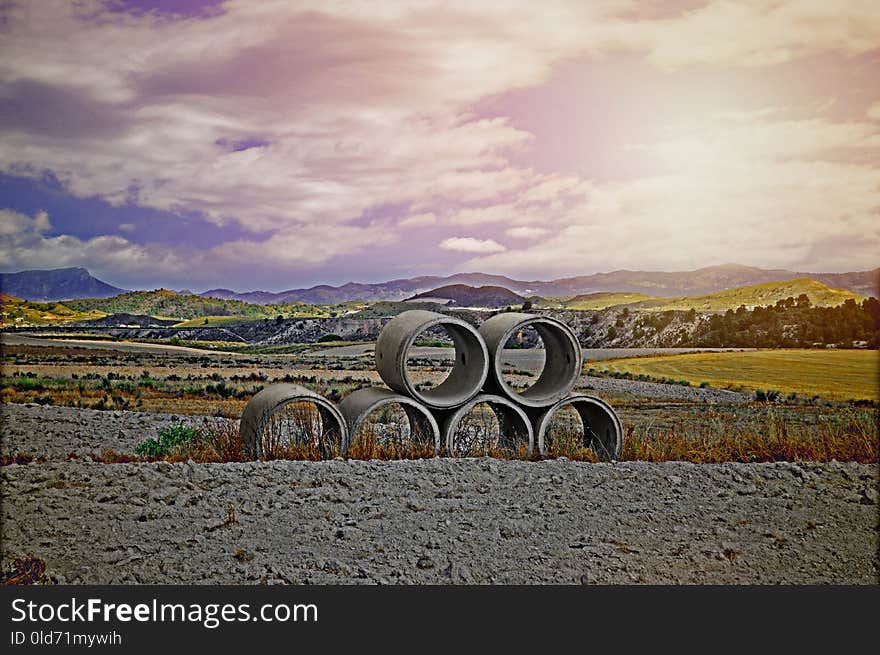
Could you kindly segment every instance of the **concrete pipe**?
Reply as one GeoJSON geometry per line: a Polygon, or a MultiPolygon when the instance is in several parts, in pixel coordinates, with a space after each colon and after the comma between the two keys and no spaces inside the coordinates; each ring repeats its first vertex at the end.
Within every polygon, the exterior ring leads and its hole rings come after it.
{"type": "Polygon", "coordinates": [[[483,339],[474,327],[462,320],[434,312],[419,310],[410,310],[400,314],[387,323],[382,330],[376,344],[376,367],[383,381],[395,391],[412,397],[430,408],[447,409],[463,404],[479,393],[488,375],[488,351],[483,339]],[[427,329],[438,325],[443,327],[452,339],[455,350],[455,359],[452,369],[446,379],[438,386],[426,391],[417,390],[409,377],[407,369],[407,353],[418,335],[427,329]]]}
{"type": "Polygon", "coordinates": [[[527,407],[534,408],[547,407],[566,397],[574,387],[581,372],[582,358],[580,346],[576,337],[570,328],[559,320],[543,316],[511,312],[499,314],[487,319],[478,330],[485,340],[490,353],[490,371],[485,388],[486,392],[501,395],[527,407]],[[543,369],[534,384],[521,393],[514,391],[505,379],[502,370],[506,342],[521,330],[528,327],[533,327],[543,341],[545,357],[543,369]]]}
{"type": "MultiPolygon", "coordinates": [[[[521,444],[527,444],[527,452],[531,455],[534,445],[534,435],[532,425],[527,415],[519,406],[507,399],[496,395],[480,394],[457,409],[436,412],[441,428],[441,434],[448,454],[452,456],[467,456],[473,449],[461,436],[457,435],[462,421],[467,414],[480,404],[488,404],[499,422],[499,442],[490,446],[514,453],[521,444]]],[[[476,439],[480,435],[470,435],[476,439]]]]}
{"type": "Polygon", "coordinates": [[[307,402],[315,406],[320,417],[320,427],[317,434],[311,435],[312,442],[317,446],[325,459],[334,457],[341,452],[348,439],[348,433],[345,420],[339,410],[326,398],[299,385],[291,384],[272,384],[255,394],[247,404],[241,416],[240,431],[245,455],[252,459],[259,459],[264,456],[264,433],[272,416],[286,405],[296,402],[307,402]]]}
{"type": "Polygon", "coordinates": [[[364,422],[371,413],[387,405],[396,404],[400,405],[406,414],[410,429],[410,441],[414,443],[431,444],[437,453],[440,448],[440,431],[436,420],[429,410],[423,405],[408,397],[383,388],[369,387],[352,392],[340,402],[339,409],[349,427],[348,436],[343,446],[343,455],[347,454],[350,446],[364,422]]]}
{"type": "Polygon", "coordinates": [[[534,412],[534,431],[537,438],[539,451],[542,455],[546,454],[548,447],[547,431],[555,414],[562,408],[569,406],[576,410],[583,424],[583,442],[585,447],[591,448],[599,459],[605,461],[617,460],[620,456],[623,445],[623,432],[621,423],[615,411],[605,402],[595,397],[586,395],[573,395],[558,402],[544,412],[534,412]]]}

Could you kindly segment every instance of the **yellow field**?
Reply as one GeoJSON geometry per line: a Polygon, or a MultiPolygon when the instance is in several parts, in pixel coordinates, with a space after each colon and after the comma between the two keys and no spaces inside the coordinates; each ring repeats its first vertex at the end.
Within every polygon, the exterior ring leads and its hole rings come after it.
{"type": "Polygon", "coordinates": [[[714,387],[738,389],[749,391],[774,389],[788,394],[794,392],[801,396],[815,396],[837,400],[860,399],[876,400],[879,392],[880,358],[876,350],[831,350],[781,349],[738,352],[701,353],[630,358],[591,363],[594,369],[689,381],[693,386],[705,382],[714,387]]]}

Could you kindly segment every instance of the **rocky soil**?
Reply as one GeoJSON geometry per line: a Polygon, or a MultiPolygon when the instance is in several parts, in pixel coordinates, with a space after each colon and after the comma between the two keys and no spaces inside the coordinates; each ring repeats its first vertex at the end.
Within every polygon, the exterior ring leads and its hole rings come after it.
{"type": "Polygon", "coordinates": [[[12,555],[32,553],[46,562],[48,574],[63,583],[821,583],[876,584],[878,580],[877,467],[857,464],[729,464],[715,465],[624,463],[594,465],[568,461],[510,462],[480,458],[466,460],[285,462],[234,464],[103,464],[85,461],[64,461],[66,453],[108,447],[127,452],[171,417],[146,414],[5,405],[3,411],[3,453],[24,451],[45,456],[48,462],[0,467],[4,566],[12,555]]]}

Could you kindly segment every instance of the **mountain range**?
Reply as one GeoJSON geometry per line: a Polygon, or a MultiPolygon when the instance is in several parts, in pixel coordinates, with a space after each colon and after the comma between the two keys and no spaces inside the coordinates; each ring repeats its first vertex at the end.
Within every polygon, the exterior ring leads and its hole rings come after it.
{"type": "Polygon", "coordinates": [[[640,293],[652,296],[675,297],[701,295],[744,286],[809,277],[832,288],[842,288],[864,296],[877,296],[880,268],[868,271],[840,273],[818,273],[798,272],[781,269],[764,269],[733,264],[728,264],[680,272],[629,271],[625,270],[544,281],[522,281],[503,276],[480,273],[460,273],[444,277],[424,276],[370,284],[350,282],[338,287],[323,285],[274,293],[259,291],[239,293],[225,289],[212,289],[200,295],[241,300],[262,304],[298,301],[311,304],[335,304],[349,301],[402,300],[448,285],[489,286],[502,287],[520,296],[558,297],[604,292],[640,293]]]}
{"type": "MultiPolygon", "coordinates": [[[[480,273],[460,273],[444,277],[427,276],[399,279],[378,283],[348,283],[340,286],[320,285],[307,288],[296,288],[277,293],[264,291],[239,292],[219,288],[201,292],[200,296],[260,304],[282,304],[295,302],[328,305],[351,301],[404,300],[439,288],[456,285],[501,287],[520,297],[538,296],[545,297],[573,296],[606,292],[645,294],[650,296],[675,297],[702,295],[739,287],[808,277],[830,287],[845,289],[864,296],[878,296],[880,268],[868,271],[840,273],[809,273],[727,264],[680,272],[629,271],[625,270],[544,281],[522,281],[503,276],[480,273]]],[[[94,278],[83,267],[0,274],[0,291],[23,299],[42,302],[83,298],[107,298],[126,291],[94,278]]]]}

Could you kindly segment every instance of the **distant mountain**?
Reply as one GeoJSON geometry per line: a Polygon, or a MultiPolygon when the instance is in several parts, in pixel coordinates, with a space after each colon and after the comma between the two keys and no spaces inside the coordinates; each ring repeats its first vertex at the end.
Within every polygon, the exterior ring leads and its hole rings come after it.
{"type": "MultiPolygon", "coordinates": [[[[442,287],[456,285],[501,287],[521,297],[540,296],[545,298],[564,297],[602,293],[632,293],[670,298],[711,294],[723,290],[771,282],[809,277],[832,288],[845,289],[864,296],[879,296],[880,268],[869,271],[841,273],[807,273],[776,269],[771,270],[731,264],[680,272],[618,271],[544,281],[522,281],[503,276],[480,273],[460,273],[444,277],[426,276],[393,280],[379,283],[362,283],[350,282],[340,286],[322,285],[276,293],[259,290],[241,293],[221,288],[206,291],[196,296],[264,305],[280,305],[295,303],[331,305],[351,301],[400,301],[442,287]]],[[[110,298],[126,291],[92,277],[83,267],[62,269],[26,271],[0,274],[0,291],[30,301],[50,301],[92,298],[110,298]]],[[[189,293],[186,288],[178,296],[189,293]]]]}
{"type": "Polygon", "coordinates": [[[486,286],[476,287],[460,284],[442,286],[413,296],[406,301],[436,302],[440,304],[447,304],[462,307],[504,307],[514,305],[520,305],[524,302],[525,298],[503,287],[497,286],[486,286]]]}
{"type": "Polygon", "coordinates": [[[870,271],[836,274],[794,272],[781,269],[764,269],[733,264],[726,264],[689,271],[672,272],[618,271],[564,279],[539,284],[534,293],[544,296],[559,296],[583,294],[602,291],[640,293],[648,295],[670,297],[702,295],[735,288],[770,282],[810,278],[829,286],[843,288],[862,295],[878,295],[877,287],[880,280],[880,268],[870,271]]]}
{"type": "Polygon", "coordinates": [[[0,290],[5,293],[25,300],[41,302],[86,298],[107,298],[124,292],[125,290],[106,283],[92,276],[86,269],[77,267],[48,270],[30,270],[13,273],[0,273],[0,290]]]}
{"type": "Polygon", "coordinates": [[[880,267],[871,271],[843,273],[828,273],[804,274],[805,277],[809,277],[821,283],[833,288],[845,289],[866,297],[878,297],[878,284],[880,284],[880,267]]]}
{"type": "Polygon", "coordinates": [[[336,304],[349,301],[402,300],[445,286],[460,284],[477,287],[486,285],[502,287],[521,296],[566,297],[599,293],[639,293],[652,296],[677,297],[710,294],[718,291],[768,282],[790,280],[808,277],[834,288],[843,288],[865,296],[878,296],[880,268],[869,271],[845,273],[807,273],[776,269],[770,270],[732,264],[727,264],[682,272],[618,271],[544,281],[523,281],[502,276],[479,273],[461,273],[445,277],[427,276],[370,284],[350,282],[341,286],[320,285],[304,289],[293,289],[278,293],[259,291],[239,293],[224,289],[207,291],[199,295],[246,301],[259,304],[297,302],[316,304],[336,304]]]}
{"type": "Polygon", "coordinates": [[[510,289],[531,283],[521,283],[506,277],[479,273],[463,273],[445,277],[427,276],[394,280],[378,283],[360,283],[350,282],[340,286],[322,285],[274,293],[264,291],[236,292],[223,288],[206,291],[198,295],[262,304],[297,302],[328,305],[352,301],[376,301],[380,300],[401,301],[416,294],[446,285],[455,284],[466,284],[470,286],[495,285],[510,289]]]}

